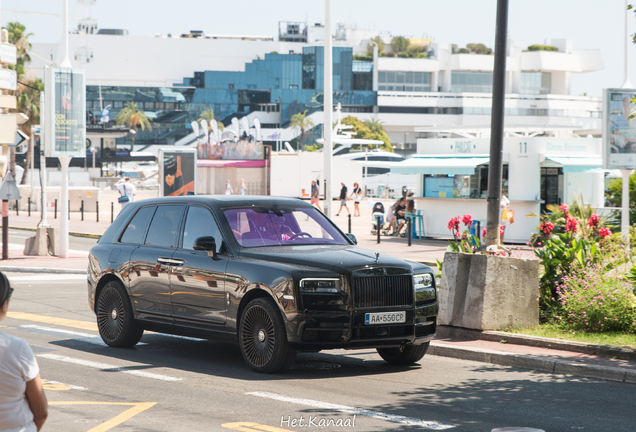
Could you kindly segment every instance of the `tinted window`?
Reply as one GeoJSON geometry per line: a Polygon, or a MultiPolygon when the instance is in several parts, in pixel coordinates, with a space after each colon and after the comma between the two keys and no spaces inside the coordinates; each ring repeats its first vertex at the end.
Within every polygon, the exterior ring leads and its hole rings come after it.
{"type": "Polygon", "coordinates": [[[189,208],[184,229],[182,246],[183,248],[192,250],[197,238],[205,236],[211,236],[215,238],[217,250],[218,251],[222,242],[222,236],[210,211],[202,207],[193,206],[189,208]]]}
{"type": "Polygon", "coordinates": [[[142,241],[144,233],[148,224],[148,222],[155,208],[156,207],[142,207],[136,214],[128,225],[120,240],[123,243],[127,243],[140,244],[142,241]]]}
{"type": "Polygon", "coordinates": [[[145,243],[147,245],[167,247],[176,247],[176,236],[182,212],[183,212],[183,206],[158,206],[149,228],[145,243]]]}

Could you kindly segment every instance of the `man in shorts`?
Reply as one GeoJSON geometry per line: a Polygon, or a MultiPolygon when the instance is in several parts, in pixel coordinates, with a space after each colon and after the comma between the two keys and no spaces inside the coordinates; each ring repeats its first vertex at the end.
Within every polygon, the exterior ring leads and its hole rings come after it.
{"type": "Polygon", "coordinates": [[[341,187],[340,197],[340,201],[341,205],[339,210],[336,216],[339,216],[339,213],[342,211],[343,207],[346,209],[349,214],[350,214],[350,210],[348,209],[346,201],[347,201],[347,188],[344,183],[341,183],[342,189],[341,187]]]}
{"type": "Polygon", "coordinates": [[[310,202],[311,204],[316,206],[318,209],[322,211],[319,204],[319,188],[315,180],[312,181],[311,190],[311,197],[310,202]]]}

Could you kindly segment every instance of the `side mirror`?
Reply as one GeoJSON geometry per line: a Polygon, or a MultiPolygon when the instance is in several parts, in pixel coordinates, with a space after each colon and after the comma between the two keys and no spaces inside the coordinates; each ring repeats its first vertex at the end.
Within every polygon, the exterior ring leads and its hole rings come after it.
{"type": "Polygon", "coordinates": [[[216,242],[214,237],[210,236],[203,236],[205,237],[200,237],[195,240],[195,244],[193,245],[193,249],[199,251],[207,251],[209,257],[213,258],[213,259],[217,260],[219,259],[216,253],[216,242]]]}
{"type": "Polygon", "coordinates": [[[350,241],[357,245],[357,239],[355,235],[350,233],[346,233],[345,235],[349,238],[350,241]]]}

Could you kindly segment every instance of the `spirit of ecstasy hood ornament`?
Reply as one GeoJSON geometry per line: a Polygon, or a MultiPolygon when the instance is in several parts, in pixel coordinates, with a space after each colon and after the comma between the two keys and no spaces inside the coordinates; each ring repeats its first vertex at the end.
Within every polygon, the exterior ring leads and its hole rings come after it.
{"type": "Polygon", "coordinates": [[[376,252],[375,255],[375,262],[378,263],[379,257],[380,254],[376,252]]]}

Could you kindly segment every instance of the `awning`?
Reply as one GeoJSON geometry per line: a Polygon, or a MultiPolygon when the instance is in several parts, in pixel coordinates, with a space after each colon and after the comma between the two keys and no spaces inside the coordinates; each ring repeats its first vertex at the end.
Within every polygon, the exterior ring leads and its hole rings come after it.
{"type": "Polygon", "coordinates": [[[394,165],[391,169],[391,173],[412,174],[434,174],[471,175],[475,174],[475,168],[479,165],[487,164],[489,161],[489,157],[421,157],[415,156],[394,165]]]}
{"type": "Polygon", "coordinates": [[[599,171],[603,165],[603,161],[601,156],[572,157],[560,156],[546,156],[546,162],[552,162],[563,166],[563,172],[592,172],[599,171]]]}

